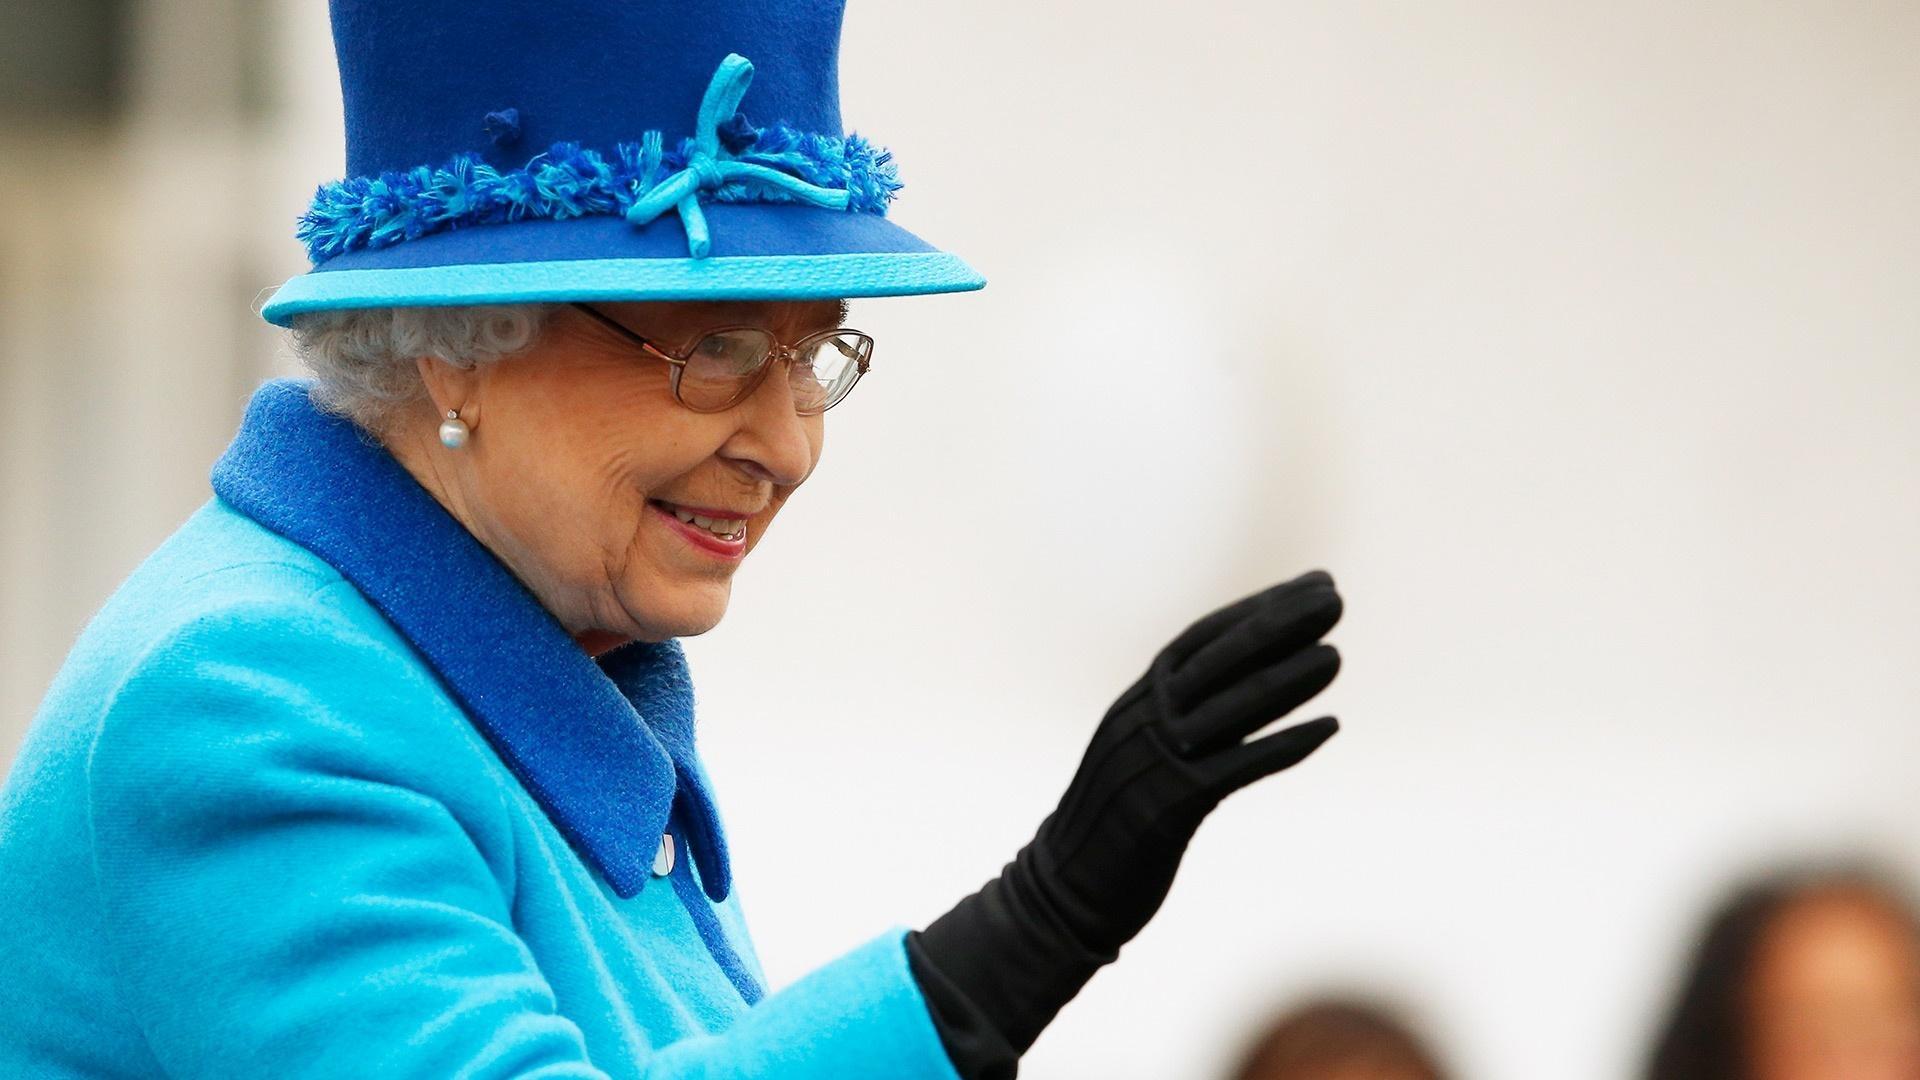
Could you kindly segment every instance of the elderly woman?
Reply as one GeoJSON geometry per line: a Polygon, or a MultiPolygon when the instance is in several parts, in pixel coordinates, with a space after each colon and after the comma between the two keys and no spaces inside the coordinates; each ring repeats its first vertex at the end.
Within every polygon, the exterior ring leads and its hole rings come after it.
{"type": "Polygon", "coordinates": [[[300,228],[317,266],[279,290],[263,314],[290,328],[315,377],[261,387],[212,478],[213,495],[114,594],[81,635],[36,717],[0,800],[0,901],[13,923],[0,946],[0,1075],[44,1077],[1006,1077],[1049,1020],[1153,916],[1200,821],[1230,792],[1300,761],[1334,731],[1331,719],[1253,734],[1321,691],[1338,665],[1324,637],[1341,612],[1330,578],[1312,573],[1212,613],[1174,640],[1101,719],[1056,811],[994,880],[922,929],[891,928],[792,984],[769,993],[733,890],[724,828],[695,740],[691,688],[677,639],[709,630],[725,613],[734,573],[820,459],[826,411],[843,400],[872,362],[872,339],[844,325],[844,298],[977,289],[975,272],[881,216],[897,182],[886,154],[841,131],[835,82],[838,4],[788,0],[735,7],[647,2],[335,1],[332,16],[348,117],[348,180],[322,187],[300,228]]]}

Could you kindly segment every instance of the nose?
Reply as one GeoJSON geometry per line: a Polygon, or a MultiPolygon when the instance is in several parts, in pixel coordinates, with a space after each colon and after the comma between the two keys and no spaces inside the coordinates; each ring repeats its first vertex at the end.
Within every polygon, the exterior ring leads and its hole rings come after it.
{"type": "Polygon", "coordinates": [[[732,409],[740,418],[740,425],[720,451],[738,467],[758,480],[784,486],[799,484],[810,473],[818,457],[817,417],[803,417],[796,411],[791,384],[791,368],[795,355],[785,344],[777,345],[759,385],[732,409]]]}

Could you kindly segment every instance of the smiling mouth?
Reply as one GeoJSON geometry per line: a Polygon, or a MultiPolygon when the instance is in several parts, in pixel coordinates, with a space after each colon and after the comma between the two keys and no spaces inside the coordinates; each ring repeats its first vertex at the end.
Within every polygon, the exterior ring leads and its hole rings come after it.
{"type": "Polygon", "coordinates": [[[697,513],[664,500],[650,498],[649,502],[690,526],[707,531],[719,540],[738,543],[746,538],[746,517],[720,517],[697,513]]]}

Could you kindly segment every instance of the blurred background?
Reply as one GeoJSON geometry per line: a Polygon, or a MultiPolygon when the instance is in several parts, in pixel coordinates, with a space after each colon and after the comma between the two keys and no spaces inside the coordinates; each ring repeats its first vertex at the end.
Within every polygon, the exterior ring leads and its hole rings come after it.
{"type": "MultiPolygon", "coordinates": [[[[1031,1078],[1217,1077],[1274,1009],[1324,986],[1382,988],[1433,1038],[1459,1078],[1602,1080],[1640,1068],[1710,905],[1753,868],[1837,851],[1868,852],[1903,873],[1920,863],[1920,9],[1904,2],[1532,3],[867,3],[848,12],[841,64],[848,124],[896,153],[906,185],[891,214],[990,278],[980,294],[855,302],[853,323],[878,338],[875,373],[832,419],[824,464],[739,576],[727,622],[690,643],[704,748],[727,812],[742,902],[776,986],[894,924],[922,925],[998,870],[1057,800],[1099,715],[1171,635],[1218,604],[1315,565],[1333,571],[1347,600],[1341,680],[1322,700],[1345,730],[1306,766],[1231,798],[1203,829],[1163,913],[1049,1028],[1022,1068],[1031,1078]]],[[[121,579],[194,508],[255,384],[293,371],[277,332],[253,314],[265,291],[306,267],[292,226],[317,184],[342,172],[341,116],[324,4],[286,0],[9,0],[0,13],[0,760],[4,767],[75,634],[121,579]]]]}

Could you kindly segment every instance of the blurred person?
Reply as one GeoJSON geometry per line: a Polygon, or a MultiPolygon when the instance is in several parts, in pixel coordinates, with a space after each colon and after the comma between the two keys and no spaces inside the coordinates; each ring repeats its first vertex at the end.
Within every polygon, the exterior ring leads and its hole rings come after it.
{"type": "Polygon", "coordinates": [[[1255,1038],[1229,1076],[1229,1080],[1447,1080],[1437,1058],[1410,1026],[1386,1006],[1353,998],[1337,997],[1309,1001],[1277,1015],[1255,1038]]]}
{"type": "MultiPolygon", "coordinates": [[[[348,180],[322,185],[299,225],[315,267],[278,290],[261,314],[290,330],[312,377],[260,387],[212,477],[213,496],[122,583],[73,644],[0,791],[0,1077],[204,1077],[1004,1077],[1058,1011],[1154,917],[1199,823],[1230,793],[1298,763],[1336,731],[1331,717],[1257,734],[1331,683],[1340,657],[1323,639],[1342,614],[1333,579],[1317,571],[1251,595],[1188,626],[1102,716],[1057,808],[996,878],[921,929],[893,928],[771,993],[738,904],[714,788],[696,749],[691,680],[677,638],[707,632],[725,613],[734,573],[820,459],[824,418],[870,367],[873,339],[844,325],[844,298],[965,291],[985,284],[969,266],[883,218],[897,181],[889,154],[841,130],[837,84],[839,0],[776,0],[758,5],[334,0],[331,13],[346,109],[348,180]]],[[[855,643],[812,642],[824,692],[859,672],[855,643]]],[[[880,504],[848,527],[847,552],[894,528],[880,504]]],[[[956,391],[992,396],[1002,370],[944,371],[956,391]]],[[[856,890],[867,864],[851,859],[815,887],[856,890]]]]}
{"type": "Polygon", "coordinates": [[[1920,1080],[1920,917],[1902,889],[1879,871],[1855,868],[1779,872],[1741,887],[1710,917],[1653,1054],[1647,1080],[1920,1080]]]}

